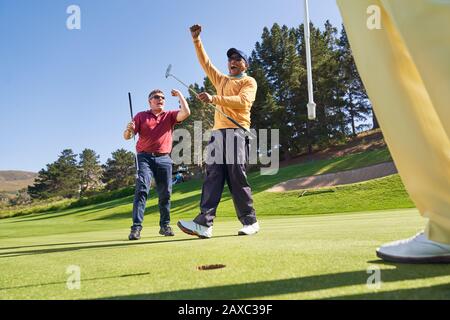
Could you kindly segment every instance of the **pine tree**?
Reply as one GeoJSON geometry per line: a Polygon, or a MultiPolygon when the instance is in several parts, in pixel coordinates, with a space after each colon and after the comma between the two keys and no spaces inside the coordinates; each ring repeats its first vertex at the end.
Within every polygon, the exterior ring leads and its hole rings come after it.
{"type": "Polygon", "coordinates": [[[28,186],[28,193],[32,199],[48,199],[54,194],[56,189],[54,185],[54,181],[56,180],[54,176],[54,164],[47,164],[47,169],[41,169],[38,173],[38,175],[33,185],[28,186]]]}
{"type": "Polygon", "coordinates": [[[77,164],[77,155],[70,149],[64,149],[55,164],[55,171],[56,182],[55,180],[56,190],[55,195],[67,198],[71,198],[79,195],[80,188],[79,185],[79,172],[77,164]]]}
{"type": "Polygon", "coordinates": [[[300,76],[303,72],[303,68],[296,50],[296,35],[294,31],[285,26],[281,27],[277,24],[274,24],[271,29],[264,28],[261,41],[256,43],[253,59],[258,65],[252,71],[255,76],[261,79],[263,72],[266,79],[263,83],[261,92],[256,103],[256,110],[260,109],[264,115],[269,113],[271,123],[270,127],[275,128],[280,130],[280,149],[283,156],[288,157],[295,152],[295,144],[296,130],[294,120],[296,110],[295,99],[296,92],[300,91],[300,76]]]}
{"type": "MultiPolygon", "coordinates": [[[[342,32],[339,41],[339,48],[338,50],[340,58],[341,74],[341,79],[344,89],[342,95],[345,102],[345,112],[348,119],[347,121],[350,125],[352,134],[355,135],[361,130],[369,126],[365,124],[357,125],[357,122],[366,122],[372,113],[372,109],[365,88],[357,70],[350,46],[344,26],[342,26],[342,32]]],[[[373,122],[375,127],[376,121],[374,116],[373,122]]]]}
{"type": "MultiPolygon", "coordinates": [[[[313,66],[314,99],[317,105],[317,121],[307,121],[307,132],[308,150],[312,151],[313,146],[326,147],[332,140],[341,139],[345,136],[345,120],[342,109],[343,105],[340,93],[341,89],[341,84],[339,78],[339,61],[337,49],[337,30],[327,21],[324,26],[323,31],[311,24],[311,50],[313,66]]],[[[302,24],[298,30],[299,38],[299,54],[302,55],[302,64],[306,64],[304,31],[304,27],[302,24]]],[[[306,74],[301,82],[307,82],[306,74]]]]}
{"type": "Polygon", "coordinates": [[[85,149],[79,156],[80,160],[79,162],[80,178],[80,187],[81,191],[80,194],[83,195],[88,191],[97,189],[101,186],[101,182],[102,168],[99,162],[99,155],[96,154],[94,150],[89,149],[85,149]]]}
{"type": "Polygon", "coordinates": [[[47,165],[47,169],[40,170],[33,186],[28,186],[28,192],[33,199],[39,198],[40,199],[44,199],[52,197],[58,197],[71,198],[79,195],[79,172],[78,170],[76,156],[71,149],[65,149],[54,163],[47,165]]]}
{"type": "Polygon", "coordinates": [[[109,158],[106,163],[103,167],[104,171],[103,175],[102,180],[106,185],[106,190],[117,190],[117,189],[133,185],[135,182],[135,157],[133,153],[125,150],[126,149],[119,149],[112,153],[112,158],[109,158]]]}
{"type": "Polygon", "coordinates": [[[253,51],[250,59],[250,63],[248,71],[248,74],[254,78],[258,84],[258,88],[256,93],[256,97],[251,109],[251,127],[255,129],[266,129],[271,128],[274,123],[274,114],[279,110],[273,97],[272,89],[266,78],[262,63],[258,57],[256,51],[253,51]]]}

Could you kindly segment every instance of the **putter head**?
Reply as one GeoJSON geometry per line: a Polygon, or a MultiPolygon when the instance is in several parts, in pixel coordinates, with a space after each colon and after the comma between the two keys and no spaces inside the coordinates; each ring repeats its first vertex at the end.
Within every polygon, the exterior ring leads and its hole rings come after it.
{"type": "Polygon", "coordinates": [[[165,75],[166,79],[167,78],[171,75],[170,71],[171,73],[172,66],[170,63],[169,66],[167,68],[165,75]]]}

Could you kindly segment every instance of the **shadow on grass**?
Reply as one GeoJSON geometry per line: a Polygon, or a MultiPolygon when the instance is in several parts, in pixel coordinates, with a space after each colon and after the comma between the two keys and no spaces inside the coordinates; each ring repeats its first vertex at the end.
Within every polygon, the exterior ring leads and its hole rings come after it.
{"type": "MultiPolygon", "coordinates": [[[[132,199],[130,203],[130,196],[123,198],[114,200],[99,204],[90,205],[85,207],[73,209],[65,209],[66,213],[51,212],[47,212],[38,214],[34,214],[31,216],[26,216],[17,218],[12,221],[7,221],[10,223],[15,223],[35,221],[39,221],[48,219],[64,217],[64,216],[73,215],[84,212],[85,215],[89,214],[118,207],[119,206],[127,204],[132,204],[132,199]]],[[[132,215],[130,212],[128,216],[132,215]]]]}
{"type": "Polygon", "coordinates": [[[192,190],[196,190],[199,189],[201,190],[203,182],[203,178],[199,178],[201,179],[194,179],[187,181],[183,183],[173,185],[173,193],[178,193],[183,194],[192,192],[192,190]]]}
{"type": "MultiPolygon", "coordinates": [[[[268,298],[285,294],[305,293],[320,290],[332,289],[341,287],[357,285],[366,285],[369,274],[363,271],[357,271],[311,276],[307,277],[247,283],[191,289],[125,296],[113,296],[105,299],[129,299],[192,300],[208,300],[212,299],[216,300],[268,298]]],[[[416,299],[420,298],[431,299],[435,298],[450,299],[450,284],[440,284],[435,286],[411,289],[402,289],[386,292],[375,292],[367,287],[367,293],[355,295],[337,296],[331,299],[416,299]]],[[[390,264],[396,269],[381,270],[382,283],[410,280],[417,280],[450,275],[450,265],[410,265],[390,264]]]]}
{"type": "MultiPolygon", "coordinates": [[[[191,214],[193,219],[199,212],[199,208],[201,196],[200,192],[192,196],[181,198],[175,200],[171,200],[171,215],[176,216],[182,214],[187,213],[191,214]]],[[[105,215],[100,217],[89,220],[90,221],[101,221],[105,220],[126,219],[131,217],[131,212],[117,212],[105,215]]],[[[145,215],[151,215],[155,214],[159,215],[159,207],[157,203],[155,204],[146,206],[145,215]]],[[[227,190],[223,192],[221,202],[231,200],[231,193],[227,190]]],[[[149,198],[150,199],[157,196],[154,195],[150,195],[149,198]]]]}
{"type": "Polygon", "coordinates": [[[364,294],[341,296],[332,299],[341,300],[407,300],[446,300],[450,299],[450,283],[445,284],[435,285],[432,286],[418,288],[406,289],[402,289],[385,292],[376,292],[369,294],[364,294]]]}
{"type": "MultiPolygon", "coordinates": [[[[29,245],[10,247],[0,247],[0,251],[5,250],[23,249],[26,248],[46,247],[61,246],[72,245],[83,244],[96,243],[100,243],[115,242],[124,241],[123,237],[122,239],[111,239],[107,240],[91,241],[80,241],[82,242],[59,243],[42,244],[34,245],[29,245]]],[[[161,238],[161,236],[156,236],[154,237],[149,237],[152,238],[161,238]]],[[[1,256],[1,251],[0,254],[1,256]]]]}
{"type": "MultiPolygon", "coordinates": [[[[64,248],[55,248],[32,250],[25,250],[6,252],[0,252],[0,258],[8,258],[13,257],[33,255],[46,254],[66,252],[82,250],[91,249],[104,249],[135,246],[150,245],[166,243],[181,242],[192,241],[196,240],[205,241],[212,241],[210,240],[205,240],[198,238],[191,238],[187,239],[166,240],[152,241],[135,241],[131,242],[126,240],[128,242],[112,244],[94,245],[79,246],[64,248]]],[[[233,237],[237,237],[239,235],[224,235],[222,236],[215,236],[214,239],[219,238],[233,237]]],[[[122,241],[120,240],[112,240],[115,241],[122,241]]],[[[3,250],[5,249],[0,249],[0,251],[3,250]]],[[[99,241],[95,241],[94,243],[99,241]]]]}
{"type": "MultiPolygon", "coordinates": [[[[109,279],[117,279],[131,277],[136,277],[149,275],[152,273],[148,272],[146,273],[126,274],[125,275],[111,276],[107,277],[82,279],[83,282],[102,280],[109,279]]],[[[6,290],[19,289],[38,287],[44,286],[55,285],[63,284],[67,284],[67,281],[64,281],[60,282],[54,282],[37,284],[33,284],[20,286],[10,287],[0,288],[0,291],[6,290]]]]}

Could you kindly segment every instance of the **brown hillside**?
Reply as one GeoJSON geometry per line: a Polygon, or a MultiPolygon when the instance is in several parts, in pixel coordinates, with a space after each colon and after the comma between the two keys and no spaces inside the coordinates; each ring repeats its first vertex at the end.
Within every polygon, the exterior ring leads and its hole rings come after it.
{"type": "Polygon", "coordinates": [[[37,177],[37,173],[21,171],[0,171],[0,192],[9,193],[14,193],[21,189],[33,184],[36,177],[37,177]]]}

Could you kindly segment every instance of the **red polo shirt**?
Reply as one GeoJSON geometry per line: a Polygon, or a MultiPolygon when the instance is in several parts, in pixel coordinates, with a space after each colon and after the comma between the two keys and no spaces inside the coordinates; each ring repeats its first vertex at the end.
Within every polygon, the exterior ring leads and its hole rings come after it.
{"type": "Polygon", "coordinates": [[[176,118],[179,111],[165,111],[156,116],[149,110],[147,111],[138,113],[134,118],[135,126],[135,134],[139,134],[139,138],[136,147],[137,152],[145,152],[152,153],[150,152],[163,153],[170,153],[172,149],[172,135],[175,123],[177,123],[176,118]]]}

